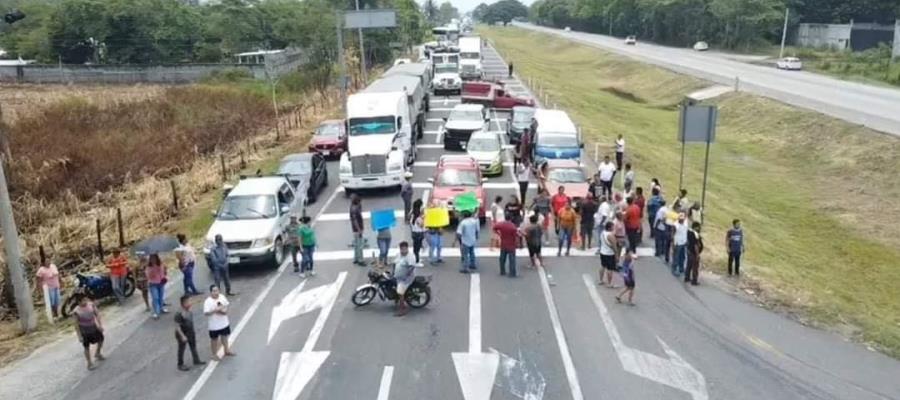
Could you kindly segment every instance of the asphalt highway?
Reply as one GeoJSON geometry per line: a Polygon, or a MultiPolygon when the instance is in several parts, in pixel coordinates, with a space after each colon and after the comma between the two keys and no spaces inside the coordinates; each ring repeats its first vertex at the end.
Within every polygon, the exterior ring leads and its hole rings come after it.
{"type": "Polygon", "coordinates": [[[809,72],[779,70],[771,66],[756,65],[738,61],[714,54],[698,52],[690,49],[667,47],[639,41],[635,46],[625,45],[623,39],[603,35],[556,29],[524,23],[513,23],[520,27],[552,34],[633,58],[640,61],[660,66],[670,70],[729,86],[736,86],[742,91],[758,94],[897,136],[900,132],[900,90],[841,80],[809,72]]]}
{"type": "MultiPolygon", "coordinates": [[[[548,270],[526,269],[527,257],[518,257],[520,277],[513,279],[499,275],[497,253],[488,251],[488,229],[482,229],[478,274],[458,274],[458,250],[445,248],[446,265],[417,268],[417,275],[432,275],[432,304],[401,318],[394,317],[392,303],[379,301],[357,308],[349,301],[354,288],[367,282],[366,268],[352,265],[347,213],[349,204],[337,182],[337,165],[333,160],[328,166],[332,182],[312,207],[319,244],[315,278],[301,279],[284,264],[279,270],[253,269],[232,272],[237,295],[231,299],[234,357],[186,372],[176,370],[173,324],[168,316],[157,321],[149,319],[111,353],[99,369],[59,393],[59,398],[74,400],[103,399],[180,399],[427,400],[708,399],[900,399],[900,363],[831,334],[808,328],[721,291],[704,274],[699,287],[686,286],[672,276],[661,262],[649,255],[636,261],[636,307],[615,303],[615,291],[596,285],[599,261],[590,250],[559,258],[545,246],[548,270]]],[[[444,151],[437,146],[439,122],[460,99],[434,97],[415,172],[416,196],[425,196],[434,163],[444,151]]],[[[363,209],[403,208],[397,191],[365,192],[363,209]]],[[[501,177],[490,179],[489,197],[516,193],[509,166],[501,177]]],[[[504,76],[507,67],[492,49],[486,50],[485,63],[489,75],[504,76]]],[[[209,358],[204,316],[197,314],[197,328],[202,358],[209,358]]],[[[394,245],[410,236],[406,225],[393,228],[394,245]]],[[[527,90],[514,78],[507,83],[511,91],[527,95],[527,90]]],[[[504,130],[504,116],[498,115],[492,126],[504,130]]],[[[448,248],[452,235],[443,236],[448,248]]]]}

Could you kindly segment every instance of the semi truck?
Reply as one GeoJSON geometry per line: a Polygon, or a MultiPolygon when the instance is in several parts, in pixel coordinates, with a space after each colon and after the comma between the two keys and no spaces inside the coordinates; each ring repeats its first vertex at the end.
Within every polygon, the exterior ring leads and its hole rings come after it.
{"type": "Polygon", "coordinates": [[[463,80],[475,80],[483,78],[482,65],[482,41],[480,37],[475,36],[459,37],[460,74],[463,80]]]}

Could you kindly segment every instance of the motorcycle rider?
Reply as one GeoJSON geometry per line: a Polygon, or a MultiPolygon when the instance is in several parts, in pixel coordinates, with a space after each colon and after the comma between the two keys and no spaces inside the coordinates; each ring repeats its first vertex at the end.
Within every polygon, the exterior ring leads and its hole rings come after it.
{"type": "Polygon", "coordinates": [[[393,276],[396,282],[396,292],[398,296],[397,301],[397,309],[396,316],[403,316],[407,314],[408,310],[408,306],[405,300],[405,291],[413,282],[415,278],[415,259],[409,252],[408,243],[405,241],[399,243],[399,253],[394,262],[394,267],[393,276]]]}

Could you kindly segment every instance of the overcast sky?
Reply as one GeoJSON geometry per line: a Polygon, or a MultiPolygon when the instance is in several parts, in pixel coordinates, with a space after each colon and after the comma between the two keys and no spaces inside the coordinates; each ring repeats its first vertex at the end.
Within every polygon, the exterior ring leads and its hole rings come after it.
{"type": "MultiPolygon", "coordinates": [[[[473,10],[476,6],[483,2],[489,4],[496,2],[498,0],[450,0],[450,3],[456,7],[460,12],[462,14],[469,11],[473,10]]],[[[518,0],[527,6],[530,6],[535,0],[518,0]]],[[[443,0],[435,0],[435,2],[438,6],[445,1],[443,0]]],[[[419,0],[420,5],[424,1],[419,0]]]]}

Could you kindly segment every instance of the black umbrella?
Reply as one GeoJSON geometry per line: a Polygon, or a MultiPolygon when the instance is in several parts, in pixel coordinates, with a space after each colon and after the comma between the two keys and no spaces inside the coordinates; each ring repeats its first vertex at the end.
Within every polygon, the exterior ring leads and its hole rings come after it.
{"type": "Polygon", "coordinates": [[[174,236],[168,235],[158,235],[143,240],[134,245],[131,249],[133,254],[142,255],[154,254],[171,252],[181,245],[174,236]]]}

